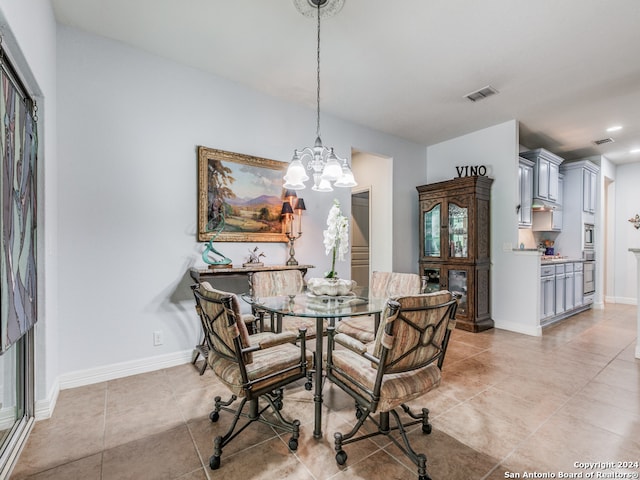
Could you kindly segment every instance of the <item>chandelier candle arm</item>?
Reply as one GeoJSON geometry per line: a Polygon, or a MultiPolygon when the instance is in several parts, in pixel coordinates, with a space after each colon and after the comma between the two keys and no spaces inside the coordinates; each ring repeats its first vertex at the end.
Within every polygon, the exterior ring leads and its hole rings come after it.
{"type": "MultiPolygon", "coordinates": [[[[346,159],[341,158],[336,155],[333,148],[325,147],[322,143],[320,132],[320,56],[321,8],[330,14],[336,13],[342,6],[343,0],[309,0],[316,6],[317,20],[317,43],[316,56],[317,64],[316,77],[317,81],[316,96],[316,139],[313,147],[306,147],[301,150],[295,150],[291,161],[284,177],[284,188],[292,190],[301,190],[307,187],[303,184],[309,179],[302,161],[307,160],[307,170],[312,171],[314,182],[312,190],[322,192],[328,192],[333,191],[333,186],[342,187],[353,187],[357,186],[353,173],[346,159]]],[[[300,0],[294,0],[297,9],[306,15],[301,9],[300,0]]]]}

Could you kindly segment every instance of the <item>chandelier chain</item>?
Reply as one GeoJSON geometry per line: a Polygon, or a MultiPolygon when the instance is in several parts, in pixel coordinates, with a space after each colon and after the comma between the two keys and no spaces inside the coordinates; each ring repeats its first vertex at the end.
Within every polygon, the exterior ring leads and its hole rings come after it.
{"type": "Polygon", "coordinates": [[[320,138],[320,4],[320,0],[317,3],[317,107],[316,130],[316,134],[317,138],[320,138]]]}

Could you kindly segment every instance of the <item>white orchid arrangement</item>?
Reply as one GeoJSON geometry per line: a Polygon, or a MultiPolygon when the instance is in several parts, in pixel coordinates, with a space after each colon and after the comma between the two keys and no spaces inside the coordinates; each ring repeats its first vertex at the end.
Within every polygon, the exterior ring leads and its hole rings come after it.
{"type": "Polygon", "coordinates": [[[325,274],[325,278],[337,278],[337,274],[335,270],[336,255],[343,262],[349,247],[348,242],[349,241],[348,232],[349,223],[347,218],[341,213],[339,200],[334,200],[334,204],[331,208],[327,220],[327,224],[328,228],[323,232],[324,238],[323,242],[325,247],[326,255],[332,254],[332,259],[331,270],[325,274]]]}

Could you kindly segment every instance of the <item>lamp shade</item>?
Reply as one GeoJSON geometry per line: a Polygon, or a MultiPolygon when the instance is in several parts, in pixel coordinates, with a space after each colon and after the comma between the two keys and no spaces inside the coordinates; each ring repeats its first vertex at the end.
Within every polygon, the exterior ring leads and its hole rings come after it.
{"type": "Polygon", "coordinates": [[[303,198],[298,198],[297,201],[296,205],[295,210],[301,211],[306,210],[306,207],[303,198]]]}
{"type": "Polygon", "coordinates": [[[284,196],[285,199],[292,198],[290,197],[297,198],[297,194],[295,190],[291,189],[285,189],[284,196]]]}
{"type": "Polygon", "coordinates": [[[342,175],[342,170],[337,158],[332,147],[329,154],[329,155],[322,171],[322,178],[331,182],[339,179],[342,175]]]}
{"type": "Polygon", "coordinates": [[[285,180],[284,189],[298,190],[306,188],[303,182],[308,180],[309,178],[306,173],[297,151],[294,151],[294,155],[291,162],[288,167],[285,176],[282,178],[285,180]]]}
{"type": "Polygon", "coordinates": [[[294,213],[291,205],[290,202],[286,201],[282,204],[281,216],[284,216],[293,215],[293,212],[294,213]]]}
{"type": "Polygon", "coordinates": [[[351,170],[345,162],[342,167],[342,176],[333,184],[337,187],[354,187],[358,185],[351,170]]]}

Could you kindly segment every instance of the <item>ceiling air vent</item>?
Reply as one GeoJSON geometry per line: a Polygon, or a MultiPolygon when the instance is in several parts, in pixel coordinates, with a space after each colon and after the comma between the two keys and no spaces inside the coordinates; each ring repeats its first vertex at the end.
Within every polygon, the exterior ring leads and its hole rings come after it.
{"type": "Polygon", "coordinates": [[[473,102],[476,102],[498,93],[496,89],[490,85],[488,85],[478,90],[465,95],[464,97],[473,102]]]}
{"type": "Polygon", "coordinates": [[[603,139],[595,140],[593,143],[597,145],[601,145],[605,144],[612,143],[615,141],[611,138],[605,138],[603,139]]]}

